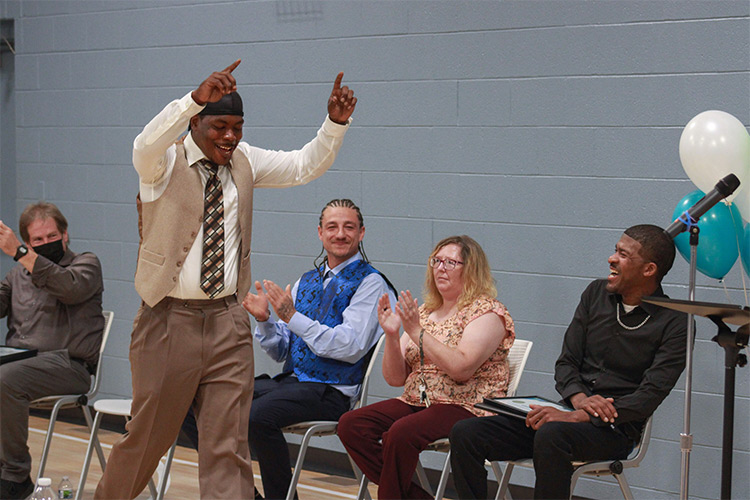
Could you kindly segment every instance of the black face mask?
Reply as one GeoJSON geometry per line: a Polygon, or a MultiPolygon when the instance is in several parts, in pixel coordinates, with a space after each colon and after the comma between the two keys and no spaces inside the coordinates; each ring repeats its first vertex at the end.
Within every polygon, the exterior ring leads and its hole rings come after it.
{"type": "Polygon", "coordinates": [[[48,243],[37,246],[32,247],[37,254],[42,256],[46,258],[56,264],[61,260],[65,253],[63,246],[62,239],[54,241],[48,243]]]}

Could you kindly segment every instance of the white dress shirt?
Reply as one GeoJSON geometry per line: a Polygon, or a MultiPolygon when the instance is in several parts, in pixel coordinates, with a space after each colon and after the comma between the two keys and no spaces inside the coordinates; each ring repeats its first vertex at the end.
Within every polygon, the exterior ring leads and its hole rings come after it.
{"type": "MultiPolygon", "coordinates": [[[[152,120],[135,139],[133,147],[133,164],[139,176],[141,201],[145,203],[158,199],[166,190],[176,161],[176,142],[184,133],[191,117],[199,113],[204,106],[196,104],[190,92],[180,99],[171,102],[152,120]]],[[[306,183],[320,176],[332,165],[349,125],[337,125],[327,117],[314,139],[298,151],[272,151],[255,147],[243,142],[238,143],[237,150],[246,156],[252,168],[255,187],[287,187],[306,183]]],[[[218,175],[223,187],[225,241],[224,290],[217,298],[236,293],[238,279],[240,238],[238,220],[238,198],[236,185],[231,177],[231,161],[229,165],[219,167],[218,175]]],[[[203,233],[202,225],[186,258],[175,287],[168,295],[183,299],[204,299],[208,298],[200,287],[203,233]]],[[[204,167],[195,164],[205,156],[188,132],[184,141],[188,165],[199,170],[204,188],[209,175],[204,167]]]]}

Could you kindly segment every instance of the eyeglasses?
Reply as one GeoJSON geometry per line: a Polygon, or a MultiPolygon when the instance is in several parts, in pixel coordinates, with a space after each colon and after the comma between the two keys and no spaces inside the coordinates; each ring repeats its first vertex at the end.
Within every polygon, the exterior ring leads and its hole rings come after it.
{"type": "Polygon", "coordinates": [[[440,259],[436,257],[431,257],[428,262],[430,267],[436,269],[442,264],[445,270],[449,271],[454,269],[458,265],[462,265],[465,263],[451,259],[440,259]]]}

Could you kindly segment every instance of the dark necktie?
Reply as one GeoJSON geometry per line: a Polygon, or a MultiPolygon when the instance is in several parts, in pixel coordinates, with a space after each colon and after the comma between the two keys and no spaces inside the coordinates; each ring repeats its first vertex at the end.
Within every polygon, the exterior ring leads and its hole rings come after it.
{"type": "Polygon", "coordinates": [[[217,175],[218,167],[205,159],[202,164],[207,168],[209,175],[205,188],[204,197],[203,245],[200,288],[212,299],[224,289],[224,218],[223,195],[221,182],[217,175]]]}

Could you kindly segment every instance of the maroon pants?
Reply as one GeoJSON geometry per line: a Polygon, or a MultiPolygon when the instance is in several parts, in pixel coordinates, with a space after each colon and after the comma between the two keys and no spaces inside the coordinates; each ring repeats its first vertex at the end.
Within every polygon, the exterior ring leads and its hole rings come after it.
{"type": "Polygon", "coordinates": [[[475,416],[459,405],[436,404],[427,408],[409,405],[397,399],[389,399],[348,412],[340,418],[337,432],[349,455],[370,481],[379,485],[378,496],[379,500],[432,498],[424,490],[412,481],[421,452],[434,440],[447,437],[455,422],[475,416]]]}

